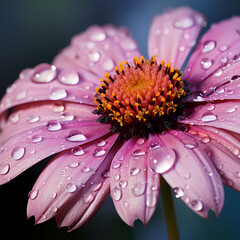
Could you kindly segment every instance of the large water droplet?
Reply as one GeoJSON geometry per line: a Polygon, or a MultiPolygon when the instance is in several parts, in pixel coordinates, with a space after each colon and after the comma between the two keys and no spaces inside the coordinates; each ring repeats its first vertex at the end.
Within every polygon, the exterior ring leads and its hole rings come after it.
{"type": "Polygon", "coordinates": [[[1,166],[0,170],[0,174],[3,175],[7,174],[8,173],[10,169],[10,165],[9,164],[5,164],[1,166]]]}
{"type": "Polygon", "coordinates": [[[173,190],[174,193],[176,198],[180,198],[184,196],[184,190],[180,187],[175,187],[173,190]]]}
{"type": "Polygon", "coordinates": [[[61,129],[62,128],[60,123],[56,120],[50,120],[46,125],[47,130],[52,131],[57,131],[61,129]]]}
{"type": "Polygon", "coordinates": [[[213,62],[211,59],[207,58],[203,58],[201,61],[201,67],[206,70],[208,69],[212,66],[213,62]]]}
{"type": "Polygon", "coordinates": [[[52,90],[49,96],[50,99],[53,100],[59,100],[64,98],[67,97],[67,93],[65,89],[57,88],[56,88],[52,90]]]}
{"type": "Polygon", "coordinates": [[[137,197],[142,195],[145,191],[146,187],[146,183],[144,182],[139,182],[135,184],[131,187],[132,194],[135,196],[137,196],[137,197]]]}
{"type": "Polygon", "coordinates": [[[148,165],[154,172],[159,173],[161,174],[166,172],[169,171],[174,164],[176,160],[176,155],[173,149],[166,147],[162,147],[158,149],[158,157],[156,158],[151,158],[153,157],[148,158],[148,165]]]}
{"type": "Polygon", "coordinates": [[[111,192],[111,196],[113,200],[118,201],[120,200],[122,196],[122,192],[119,188],[115,187],[116,188],[113,188],[111,192]]]}
{"type": "Polygon", "coordinates": [[[96,148],[93,153],[93,156],[98,157],[104,156],[106,153],[106,151],[104,149],[100,148],[96,148]]]}
{"type": "Polygon", "coordinates": [[[56,67],[52,65],[52,66],[48,64],[40,64],[34,68],[34,72],[33,75],[32,80],[37,83],[46,83],[50,82],[55,78],[57,73],[56,71],[56,67]]]}
{"type": "Polygon", "coordinates": [[[38,190],[31,190],[28,195],[28,197],[32,200],[36,199],[36,198],[38,195],[38,190]]]}
{"type": "Polygon", "coordinates": [[[15,160],[19,160],[24,156],[25,152],[25,148],[23,147],[16,147],[12,150],[11,155],[14,161],[15,160]]]}
{"type": "Polygon", "coordinates": [[[80,156],[84,154],[84,151],[81,147],[77,146],[71,149],[71,153],[75,156],[80,156]]]}
{"type": "Polygon", "coordinates": [[[194,210],[197,211],[201,211],[203,209],[203,205],[201,201],[199,200],[193,200],[192,202],[191,200],[191,205],[194,210]]]}
{"type": "Polygon", "coordinates": [[[217,116],[212,113],[206,112],[208,113],[205,113],[203,114],[201,119],[203,123],[204,122],[211,122],[217,120],[217,116]]]}
{"type": "Polygon", "coordinates": [[[73,130],[71,131],[70,132],[68,136],[67,135],[67,140],[71,142],[85,141],[86,139],[86,138],[82,133],[80,130],[73,130]]]}
{"type": "Polygon", "coordinates": [[[136,149],[136,151],[135,149],[132,155],[132,156],[136,157],[137,156],[141,156],[146,154],[146,152],[141,149],[136,149]]]}
{"type": "Polygon", "coordinates": [[[211,40],[209,40],[205,42],[202,49],[202,52],[205,53],[209,52],[215,49],[216,45],[216,42],[211,40]]]}
{"type": "Polygon", "coordinates": [[[72,183],[68,183],[66,187],[67,191],[68,192],[72,193],[76,191],[77,187],[76,185],[72,183]]]}
{"type": "Polygon", "coordinates": [[[79,76],[77,72],[71,69],[66,69],[64,70],[59,74],[58,79],[60,83],[68,85],[76,85],[79,81],[79,76]]]}
{"type": "Polygon", "coordinates": [[[194,20],[191,18],[186,17],[186,18],[181,19],[175,22],[174,25],[176,28],[188,29],[189,28],[193,26],[194,24],[194,20]]]}

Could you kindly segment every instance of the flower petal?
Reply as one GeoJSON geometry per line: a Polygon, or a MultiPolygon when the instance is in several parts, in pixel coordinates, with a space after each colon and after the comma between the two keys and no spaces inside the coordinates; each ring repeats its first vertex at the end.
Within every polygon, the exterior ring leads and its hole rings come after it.
{"type": "Polygon", "coordinates": [[[7,93],[3,98],[0,105],[0,113],[8,109],[18,105],[31,102],[51,100],[54,101],[58,100],[84,103],[91,105],[93,105],[94,96],[95,92],[95,88],[98,83],[98,79],[95,75],[84,70],[78,70],[73,68],[69,69],[56,69],[56,67],[48,64],[41,64],[32,69],[26,69],[21,73],[19,78],[11,87],[7,89],[7,93]]]}
{"type": "Polygon", "coordinates": [[[148,154],[149,140],[139,139],[133,137],[125,143],[115,156],[112,162],[110,172],[111,176],[110,188],[111,186],[111,195],[116,209],[119,215],[127,225],[134,226],[134,221],[138,218],[145,224],[149,221],[156,207],[159,193],[160,175],[153,172],[147,165],[148,154]]]}
{"type": "Polygon", "coordinates": [[[8,165],[8,171],[0,173],[0,185],[10,180],[33,165],[45,158],[62,151],[91,141],[103,136],[109,132],[109,126],[98,123],[94,120],[85,120],[81,121],[75,120],[68,122],[53,120],[49,121],[46,125],[39,126],[31,129],[23,131],[7,139],[1,147],[0,158],[1,169],[8,165]]]}
{"type": "Polygon", "coordinates": [[[162,14],[155,17],[152,23],[149,36],[148,46],[149,56],[156,55],[159,61],[164,60],[165,62],[169,62],[173,63],[175,67],[181,68],[189,53],[191,49],[195,44],[197,38],[203,24],[205,24],[205,21],[202,15],[195,11],[187,7],[181,7],[173,10],[169,10],[162,14]]]}
{"type": "Polygon", "coordinates": [[[117,66],[120,61],[124,62],[126,60],[133,61],[133,57],[135,56],[139,57],[140,55],[137,44],[128,34],[125,29],[117,28],[111,25],[107,25],[102,27],[98,26],[92,26],[86,31],[74,37],[71,42],[71,45],[64,49],[54,60],[54,64],[59,67],[64,68],[68,66],[72,66],[86,69],[95,73],[99,78],[103,77],[106,72],[111,72],[116,64],[117,66]]]}
{"type": "MultiPolygon", "coordinates": [[[[220,177],[214,166],[210,160],[207,154],[198,143],[197,141],[183,132],[180,132],[172,130],[163,135],[157,135],[156,140],[159,140],[160,145],[166,146],[173,149],[176,155],[176,161],[174,167],[162,175],[167,182],[173,189],[176,196],[180,198],[194,211],[201,216],[207,217],[208,209],[210,208],[218,214],[222,208],[224,200],[224,192],[222,182],[220,177]]],[[[162,148],[158,148],[153,151],[158,151],[162,148]]]]}
{"type": "Polygon", "coordinates": [[[195,91],[212,92],[212,90],[230,81],[233,76],[239,75],[240,45],[240,27],[239,29],[240,21],[240,17],[233,17],[233,18],[226,20],[219,22],[221,23],[213,24],[211,27],[203,36],[199,42],[187,65],[186,69],[187,69],[184,75],[184,79],[188,82],[188,90],[195,91]]]}
{"type": "Polygon", "coordinates": [[[205,105],[201,105],[187,110],[192,112],[191,113],[187,118],[181,121],[183,123],[193,125],[207,126],[211,126],[228,130],[238,133],[240,133],[239,123],[240,121],[240,114],[239,116],[240,108],[240,102],[238,101],[228,101],[230,102],[210,103],[209,103],[205,105]]]}
{"type": "Polygon", "coordinates": [[[101,141],[93,142],[82,146],[82,148],[76,147],[70,150],[68,150],[56,156],[45,168],[39,177],[29,195],[29,199],[27,213],[29,217],[34,215],[37,223],[40,223],[47,220],[56,215],[58,224],[60,226],[69,226],[69,230],[76,225],[82,218],[86,219],[86,214],[89,215],[97,208],[106,197],[109,192],[109,185],[104,176],[104,171],[109,168],[112,156],[111,152],[112,147],[118,137],[117,133],[107,138],[107,136],[103,137],[101,141]],[[93,205],[94,206],[92,210],[88,210],[88,208],[93,205]],[[97,146],[101,143],[101,147],[97,146]]]}
{"type": "Polygon", "coordinates": [[[239,159],[240,155],[240,135],[230,132],[223,130],[218,129],[211,127],[199,127],[193,126],[189,131],[193,138],[197,139],[198,141],[202,143],[202,146],[208,154],[209,157],[215,166],[221,177],[224,184],[240,192],[240,163],[239,159]]]}
{"type": "Polygon", "coordinates": [[[89,105],[73,103],[69,102],[63,102],[57,101],[55,102],[49,101],[45,102],[41,102],[31,103],[23,105],[18,106],[12,110],[11,114],[10,114],[2,128],[1,137],[1,144],[3,144],[8,138],[21,132],[27,130],[31,131],[31,129],[40,126],[46,125],[48,121],[54,119],[58,121],[69,122],[75,119],[79,121],[86,120],[97,120],[98,116],[92,113],[95,109],[95,107],[89,105]]]}

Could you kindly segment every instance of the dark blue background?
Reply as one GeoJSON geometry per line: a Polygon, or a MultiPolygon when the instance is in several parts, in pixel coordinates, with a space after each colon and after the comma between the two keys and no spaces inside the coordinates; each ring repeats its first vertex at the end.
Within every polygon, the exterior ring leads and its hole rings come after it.
{"type": "MultiPolygon", "coordinates": [[[[0,52],[1,56],[0,73],[0,95],[2,96],[6,87],[14,81],[23,68],[32,67],[41,62],[51,62],[54,56],[64,47],[68,45],[72,36],[84,30],[90,25],[110,23],[127,26],[132,32],[133,37],[138,41],[139,47],[143,54],[147,56],[147,36],[150,23],[153,16],[161,12],[167,7],[175,7],[185,5],[190,6],[204,14],[208,21],[208,28],[211,23],[236,15],[240,15],[240,1],[232,0],[193,0],[156,0],[152,1],[142,0],[132,1],[128,0],[114,1],[109,0],[99,1],[83,0],[79,1],[75,0],[7,0],[0,0],[0,52]]],[[[114,209],[112,202],[109,198],[94,218],[84,226],[71,233],[65,233],[65,229],[58,230],[53,220],[34,226],[34,219],[26,220],[27,195],[44,164],[39,164],[4,186],[0,186],[0,234],[10,239],[20,238],[31,239],[110,239],[167,239],[165,222],[161,203],[161,199],[154,215],[147,226],[143,226],[140,222],[136,222],[135,229],[130,228],[121,221],[114,209]]],[[[176,209],[181,238],[185,240],[200,239],[240,239],[239,217],[240,213],[240,193],[225,187],[226,193],[224,208],[218,218],[211,212],[208,220],[203,219],[192,212],[179,200],[175,200],[176,209]]]]}

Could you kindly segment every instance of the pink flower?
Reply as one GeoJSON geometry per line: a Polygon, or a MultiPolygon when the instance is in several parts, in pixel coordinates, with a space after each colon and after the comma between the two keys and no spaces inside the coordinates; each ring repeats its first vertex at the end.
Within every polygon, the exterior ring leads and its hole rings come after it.
{"type": "Polygon", "coordinates": [[[132,227],[136,218],[145,223],[149,221],[156,207],[159,193],[161,175],[172,188],[176,196],[182,199],[193,211],[206,218],[210,208],[218,215],[223,207],[224,199],[223,183],[239,192],[240,186],[240,130],[239,125],[240,97],[240,53],[240,17],[234,17],[214,25],[203,35],[189,60],[183,78],[180,69],[185,61],[205,21],[203,16],[187,7],[168,11],[155,17],[151,25],[148,44],[150,60],[146,60],[141,56],[136,43],[130,36],[126,29],[107,25],[102,27],[94,26],[72,39],[71,45],[64,49],[53,61],[53,65],[41,64],[32,69],[26,69],[21,72],[19,78],[7,91],[1,102],[1,137],[0,182],[4,184],[44,158],[54,155],[39,177],[29,195],[27,213],[29,217],[33,215],[38,224],[55,216],[57,223],[60,227],[67,225],[70,231],[80,226],[92,217],[110,193],[119,216],[132,227]],[[184,88],[182,79],[186,81],[188,91],[184,88]]]}

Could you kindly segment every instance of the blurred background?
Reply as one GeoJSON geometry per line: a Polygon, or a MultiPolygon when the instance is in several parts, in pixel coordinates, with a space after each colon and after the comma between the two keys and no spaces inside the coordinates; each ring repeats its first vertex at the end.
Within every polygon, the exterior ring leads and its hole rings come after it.
{"type": "MultiPolygon", "coordinates": [[[[51,62],[54,56],[64,47],[68,45],[72,36],[84,30],[92,24],[99,24],[112,23],[118,26],[123,25],[127,26],[138,43],[143,55],[147,56],[147,36],[151,20],[154,15],[160,13],[166,8],[187,5],[203,13],[208,21],[208,25],[202,33],[214,22],[236,15],[240,15],[240,1],[232,0],[193,0],[139,0],[135,1],[127,0],[116,1],[110,0],[24,0],[0,0],[0,52],[1,56],[0,73],[0,95],[3,96],[6,87],[18,78],[19,71],[27,67],[32,67],[42,62],[51,62]]],[[[167,239],[167,234],[161,199],[154,215],[146,227],[137,221],[133,230],[122,222],[115,211],[110,198],[106,201],[93,219],[81,228],[70,233],[66,233],[66,229],[57,229],[54,219],[39,225],[34,225],[34,218],[27,220],[26,209],[28,194],[33,184],[44,165],[43,161],[9,183],[0,187],[0,234],[8,239],[22,238],[27,239],[82,239],[115,239],[152,239],[167,239]]],[[[224,208],[218,218],[211,212],[208,220],[203,219],[191,211],[180,200],[174,199],[181,238],[186,240],[199,239],[240,239],[239,217],[240,213],[240,194],[226,187],[226,194],[224,208]]]]}

